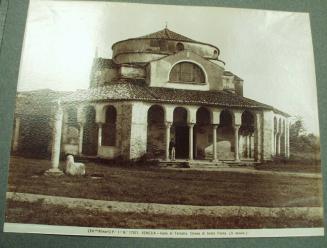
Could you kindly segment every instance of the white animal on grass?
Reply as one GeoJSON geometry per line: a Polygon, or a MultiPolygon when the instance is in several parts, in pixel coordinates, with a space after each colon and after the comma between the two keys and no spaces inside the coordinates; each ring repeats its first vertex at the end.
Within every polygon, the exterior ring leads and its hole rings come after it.
{"type": "Polygon", "coordinates": [[[85,175],[85,165],[82,163],[76,163],[75,164],[73,155],[69,155],[67,156],[66,165],[66,173],[67,175],[76,176],[80,176],[85,175]]]}

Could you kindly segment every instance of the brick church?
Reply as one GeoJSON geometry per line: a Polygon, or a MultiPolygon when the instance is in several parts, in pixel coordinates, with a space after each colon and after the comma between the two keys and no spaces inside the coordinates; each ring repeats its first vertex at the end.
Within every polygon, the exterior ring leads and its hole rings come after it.
{"type": "Polygon", "coordinates": [[[233,73],[224,69],[226,63],[220,59],[220,49],[214,45],[196,41],[166,28],[160,31],[144,36],[118,41],[112,45],[113,58],[94,58],[89,88],[72,92],[55,92],[48,90],[18,93],[15,117],[15,124],[13,138],[13,151],[17,153],[42,148],[45,153],[54,154],[62,153],[88,157],[136,159],[145,156],[150,159],[169,161],[169,141],[174,140],[177,160],[194,161],[209,161],[213,163],[228,162],[259,162],[271,160],[274,156],[289,158],[289,115],[271,106],[243,97],[243,80],[233,73]],[[46,130],[33,135],[32,128],[36,131],[46,130]],[[33,145],[28,141],[35,139],[33,145]],[[59,99],[58,104],[53,103],[59,99]],[[34,118],[40,118],[41,122],[34,118]]]}

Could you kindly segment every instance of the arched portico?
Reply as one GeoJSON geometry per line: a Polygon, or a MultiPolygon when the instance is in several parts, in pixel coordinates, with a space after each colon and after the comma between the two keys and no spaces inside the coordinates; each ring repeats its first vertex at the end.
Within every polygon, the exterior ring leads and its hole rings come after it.
{"type": "Polygon", "coordinates": [[[165,155],[166,145],[166,134],[167,136],[165,129],[165,112],[163,107],[159,105],[153,105],[149,108],[147,116],[147,154],[149,158],[159,158],[163,159],[165,155]]]}
{"type": "Polygon", "coordinates": [[[240,129],[240,150],[241,158],[244,159],[254,159],[254,151],[255,149],[254,144],[255,124],[255,120],[254,115],[251,111],[245,110],[242,114],[242,123],[240,129]]]}
{"type": "Polygon", "coordinates": [[[212,119],[210,110],[204,107],[201,107],[197,110],[196,115],[196,123],[194,129],[194,153],[195,159],[200,160],[209,159],[213,157],[213,151],[212,146],[214,141],[213,140],[213,136],[211,127],[212,119]]]}
{"type": "Polygon", "coordinates": [[[226,109],[220,112],[220,120],[218,128],[218,158],[221,160],[234,160],[235,156],[235,145],[234,130],[233,125],[234,121],[234,117],[233,113],[229,110],[226,109]]]}
{"type": "Polygon", "coordinates": [[[186,108],[182,107],[177,107],[174,109],[173,116],[173,122],[171,138],[174,139],[175,143],[176,154],[176,158],[182,159],[186,159],[190,157],[190,155],[191,151],[189,151],[190,143],[190,132],[189,127],[187,122],[188,118],[188,112],[186,108]]]}

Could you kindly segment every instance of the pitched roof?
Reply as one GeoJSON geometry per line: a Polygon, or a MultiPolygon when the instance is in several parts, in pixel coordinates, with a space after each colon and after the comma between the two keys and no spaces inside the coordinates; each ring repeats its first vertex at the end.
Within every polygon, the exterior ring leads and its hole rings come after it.
{"type": "MultiPolygon", "coordinates": [[[[110,101],[121,101],[138,100],[159,103],[174,103],[181,104],[202,105],[226,107],[247,108],[251,108],[275,110],[273,107],[242,96],[224,91],[209,91],[189,90],[158,87],[149,87],[139,81],[125,79],[115,83],[112,83],[102,87],[92,88],[85,90],[80,90],[65,96],[62,99],[63,102],[67,102],[110,101]]],[[[280,111],[280,113],[287,114],[280,111]]]]}
{"type": "Polygon", "coordinates": [[[145,35],[137,38],[155,39],[169,39],[181,41],[195,42],[196,41],[187,37],[172,31],[167,28],[164,29],[147,35],[145,35]]]}
{"type": "Polygon", "coordinates": [[[144,84],[144,80],[140,79],[120,79],[119,81],[100,87],[83,90],[78,90],[74,92],[59,92],[46,89],[33,91],[21,92],[17,94],[15,114],[53,116],[54,107],[54,102],[60,99],[63,103],[76,102],[115,101],[122,101],[137,100],[158,103],[174,103],[181,104],[202,105],[226,107],[246,108],[265,109],[273,110],[275,112],[287,116],[291,116],[286,113],[270,106],[235,94],[224,91],[208,91],[188,90],[157,87],[149,87],[144,84]]]}

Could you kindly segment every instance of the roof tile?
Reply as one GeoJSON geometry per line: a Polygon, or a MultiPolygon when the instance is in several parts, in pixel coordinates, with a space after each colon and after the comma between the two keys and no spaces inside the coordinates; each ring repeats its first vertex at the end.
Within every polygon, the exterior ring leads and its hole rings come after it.
{"type": "Polygon", "coordinates": [[[119,82],[109,84],[105,86],[97,88],[93,88],[86,90],[81,90],[64,97],[63,102],[78,101],[93,101],[116,100],[142,100],[154,102],[165,102],[189,104],[195,104],[214,105],[226,107],[241,107],[256,108],[273,109],[273,107],[235,94],[224,91],[208,91],[188,90],[168,88],[158,87],[149,87],[142,83],[126,79],[119,82]]]}

